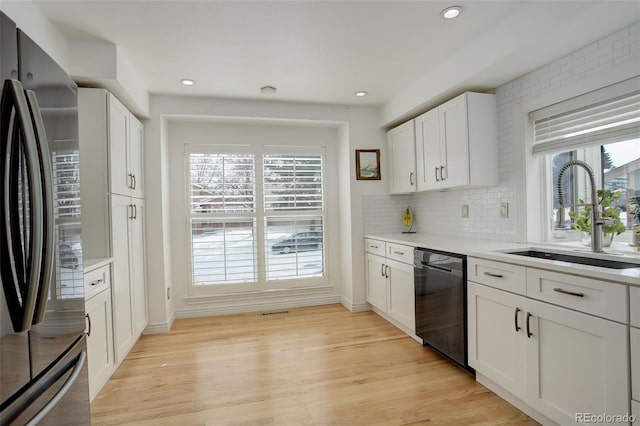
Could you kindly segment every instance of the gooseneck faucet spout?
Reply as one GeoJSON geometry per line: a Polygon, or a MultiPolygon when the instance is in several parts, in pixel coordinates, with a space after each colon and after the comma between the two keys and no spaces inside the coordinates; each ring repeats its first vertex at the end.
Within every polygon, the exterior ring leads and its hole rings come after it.
{"type": "Polygon", "coordinates": [[[558,222],[559,226],[564,226],[564,199],[562,191],[562,178],[565,171],[573,166],[579,166],[585,169],[589,177],[591,189],[591,205],[592,209],[591,232],[591,248],[594,253],[602,253],[602,227],[605,222],[601,216],[602,212],[598,200],[594,173],[592,169],[586,162],[578,160],[571,160],[561,166],[556,183],[558,194],[559,205],[558,216],[558,222]]]}

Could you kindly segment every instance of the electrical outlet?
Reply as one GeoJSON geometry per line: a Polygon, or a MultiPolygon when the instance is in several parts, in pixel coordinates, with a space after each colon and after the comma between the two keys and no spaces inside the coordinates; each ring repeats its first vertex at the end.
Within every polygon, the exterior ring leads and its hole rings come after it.
{"type": "Polygon", "coordinates": [[[467,204],[463,205],[462,206],[462,218],[468,218],[469,216],[469,205],[467,204]]]}
{"type": "Polygon", "coordinates": [[[508,218],[509,216],[509,214],[508,203],[504,202],[500,204],[500,217],[503,218],[508,218]]]}

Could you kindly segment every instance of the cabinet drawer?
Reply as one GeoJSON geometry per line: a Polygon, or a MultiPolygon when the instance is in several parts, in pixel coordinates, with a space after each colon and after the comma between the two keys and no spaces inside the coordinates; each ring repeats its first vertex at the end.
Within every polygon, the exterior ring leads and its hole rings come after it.
{"type": "Polygon", "coordinates": [[[527,296],[536,299],[563,306],[568,308],[620,322],[627,323],[628,317],[627,289],[625,285],[538,269],[528,268],[526,284],[527,296]]]}
{"type": "Polygon", "coordinates": [[[630,286],[630,324],[636,327],[640,327],[640,287],[630,286]]]}
{"type": "Polygon", "coordinates": [[[88,299],[99,293],[106,288],[110,287],[110,269],[109,265],[106,265],[84,274],[85,298],[88,299]]]}
{"type": "Polygon", "coordinates": [[[414,249],[413,247],[399,244],[391,243],[386,243],[386,258],[393,259],[405,263],[413,265],[414,261],[414,257],[413,253],[414,249]]]}
{"type": "Polygon", "coordinates": [[[487,285],[496,288],[515,293],[524,295],[526,292],[526,267],[476,258],[468,258],[467,268],[468,270],[468,280],[487,285]]]}
{"type": "Polygon", "coordinates": [[[630,342],[631,376],[631,382],[632,398],[640,402],[640,329],[632,327],[630,329],[630,342]]]}
{"type": "Polygon", "coordinates": [[[383,241],[367,238],[365,238],[365,250],[366,252],[382,256],[386,255],[385,254],[385,242],[383,241]]]}

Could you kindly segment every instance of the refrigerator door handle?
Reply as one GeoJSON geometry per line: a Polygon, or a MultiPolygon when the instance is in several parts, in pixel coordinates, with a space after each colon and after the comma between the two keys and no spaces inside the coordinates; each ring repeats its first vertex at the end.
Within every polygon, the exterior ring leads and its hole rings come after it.
{"type": "MultiPolygon", "coordinates": [[[[75,359],[74,361],[70,363],[59,373],[59,377],[67,373],[70,369],[74,369],[64,384],[60,389],[47,403],[26,425],[29,426],[33,426],[37,425],[51,412],[70,390],[78,378],[81,371],[86,361],[86,352],[82,351],[75,359]]],[[[44,392],[45,389],[41,390],[44,392]]]]}
{"type": "Polygon", "coordinates": [[[49,290],[53,272],[54,255],[55,245],[55,231],[52,170],[51,157],[48,145],[44,124],[35,92],[27,89],[26,93],[31,115],[35,130],[42,184],[43,210],[42,208],[43,233],[44,239],[41,269],[41,277],[33,319],[33,324],[39,324],[44,320],[49,290]]]}
{"type": "Polygon", "coordinates": [[[13,326],[15,332],[27,331],[31,327],[36,304],[41,273],[43,236],[42,223],[42,191],[36,138],[22,84],[17,80],[7,79],[4,84],[0,106],[1,121],[0,138],[3,138],[1,161],[2,186],[0,190],[2,207],[1,240],[2,250],[8,253],[2,259],[2,281],[13,326]],[[20,225],[20,215],[12,196],[17,197],[19,167],[17,163],[22,161],[21,146],[26,159],[25,172],[29,188],[29,222],[30,232],[20,225]],[[21,229],[29,237],[23,249],[19,234],[15,236],[15,230],[21,229]],[[25,258],[26,264],[20,261],[22,256],[17,253],[23,250],[29,251],[25,258]],[[22,144],[14,132],[19,128],[22,132],[22,144]]]}

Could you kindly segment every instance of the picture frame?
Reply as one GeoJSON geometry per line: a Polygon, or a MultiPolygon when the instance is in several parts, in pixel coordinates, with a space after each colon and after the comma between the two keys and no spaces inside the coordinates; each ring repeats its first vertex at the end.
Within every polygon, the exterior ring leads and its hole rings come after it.
{"type": "Polygon", "coordinates": [[[356,180],[381,180],[380,161],[380,149],[358,149],[356,152],[356,180]]]}

